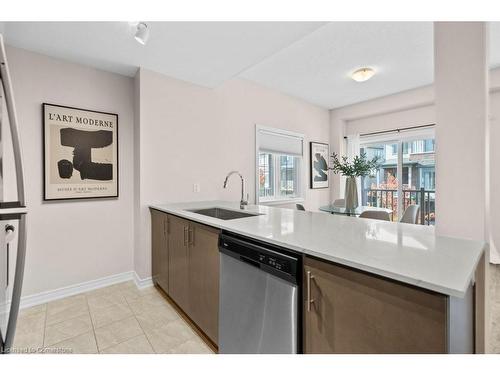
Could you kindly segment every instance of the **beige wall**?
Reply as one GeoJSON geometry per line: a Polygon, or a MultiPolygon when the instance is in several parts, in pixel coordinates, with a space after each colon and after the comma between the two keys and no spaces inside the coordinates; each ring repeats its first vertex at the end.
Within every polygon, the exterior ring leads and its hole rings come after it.
{"type": "Polygon", "coordinates": [[[488,180],[486,154],[488,102],[488,78],[487,27],[485,22],[435,22],[434,26],[435,66],[436,158],[436,233],[448,236],[458,236],[478,240],[484,240],[486,232],[486,198],[487,190],[485,185],[488,180]]]}
{"type": "MultiPolygon", "coordinates": [[[[227,191],[222,188],[225,175],[231,170],[239,170],[246,179],[246,188],[250,195],[250,201],[254,202],[255,186],[255,124],[279,128],[306,134],[306,142],[314,141],[329,142],[329,111],[240,79],[230,80],[214,90],[205,88],[141,69],[136,79],[136,88],[140,96],[140,167],[135,179],[140,182],[140,230],[135,259],[137,271],[142,278],[150,275],[150,226],[147,205],[154,203],[219,199],[240,201],[240,188],[238,178],[231,179],[227,191]],[[200,183],[200,193],[193,193],[193,183],[200,183]]],[[[308,209],[316,209],[329,201],[329,189],[313,190],[308,189],[308,143],[306,143],[303,176],[306,194],[305,205],[308,209]]]]}
{"type": "Polygon", "coordinates": [[[377,115],[363,118],[350,120],[346,121],[346,128],[350,134],[361,134],[407,127],[426,125],[435,123],[435,110],[434,105],[426,105],[420,107],[393,112],[381,115],[377,115]]]}
{"type": "Polygon", "coordinates": [[[500,175],[499,171],[500,159],[500,145],[498,140],[500,140],[500,92],[496,91],[490,95],[490,127],[489,131],[490,143],[489,155],[490,159],[489,171],[490,179],[490,208],[489,212],[490,216],[489,228],[490,244],[490,260],[494,263],[500,264],[500,195],[497,193],[500,192],[500,175]]]}
{"type": "MultiPolygon", "coordinates": [[[[150,253],[149,204],[178,201],[223,199],[239,201],[239,183],[237,179],[231,180],[228,190],[222,190],[222,183],[227,171],[239,169],[245,177],[250,198],[254,201],[255,167],[255,123],[304,133],[307,140],[329,142],[329,111],[243,80],[232,80],[214,90],[201,87],[143,70],[133,79],[71,63],[23,50],[9,47],[7,52],[13,81],[23,144],[29,216],[28,250],[23,296],[30,295],[134,270],[143,278],[150,277],[150,253]],[[119,155],[120,195],[118,199],[43,203],[42,125],[41,106],[45,102],[119,113],[119,155]],[[193,193],[193,183],[200,183],[200,193],[193,193]]],[[[329,200],[329,189],[313,190],[308,189],[308,144],[306,144],[304,168],[305,206],[314,210],[329,200]]]]}
{"type": "Polygon", "coordinates": [[[23,50],[8,47],[7,52],[11,73],[19,120],[25,169],[26,195],[29,211],[28,245],[23,292],[24,296],[67,286],[133,270],[133,138],[133,81],[129,78],[66,62],[23,50]],[[117,113],[119,117],[119,155],[120,197],[116,199],[90,201],[89,200],[43,203],[42,106],[43,102],[79,107],[117,113]]]}
{"type": "MultiPolygon", "coordinates": [[[[489,112],[488,25],[484,22],[434,22],[434,34],[436,138],[436,221],[436,234],[446,236],[466,238],[483,241],[489,239],[490,212],[489,133],[489,112]]],[[[489,342],[489,286],[487,273],[488,269],[483,258],[475,272],[475,350],[479,353],[485,353],[489,342]]]]}

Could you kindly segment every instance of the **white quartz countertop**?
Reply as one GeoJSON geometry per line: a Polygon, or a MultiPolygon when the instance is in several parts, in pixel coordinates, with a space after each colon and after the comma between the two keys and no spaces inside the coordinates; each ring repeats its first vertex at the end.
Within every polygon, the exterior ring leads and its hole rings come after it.
{"type": "Polygon", "coordinates": [[[475,241],[446,237],[436,236],[433,228],[428,226],[396,223],[350,217],[319,212],[312,212],[262,206],[249,205],[244,211],[263,215],[231,220],[223,220],[190,212],[189,210],[214,207],[239,210],[239,203],[219,201],[197,202],[149,205],[151,208],[224,230],[274,244],[312,256],[341,264],[451,296],[463,297],[472,280],[474,273],[485,247],[484,243],[475,241]]]}

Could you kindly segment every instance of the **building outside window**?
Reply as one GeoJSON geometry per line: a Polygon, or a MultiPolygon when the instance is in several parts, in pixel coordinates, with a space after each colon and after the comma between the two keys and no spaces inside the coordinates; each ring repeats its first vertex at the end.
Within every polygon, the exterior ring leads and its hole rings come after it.
{"type": "Polygon", "coordinates": [[[303,149],[303,135],[282,130],[269,128],[257,127],[256,131],[257,149],[257,192],[256,201],[259,203],[285,203],[291,201],[303,201],[302,177],[303,149]]]}
{"type": "Polygon", "coordinates": [[[259,153],[259,196],[265,198],[274,196],[274,168],[273,155],[269,153],[259,153]]]}
{"type": "Polygon", "coordinates": [[[300,162],[297,157],[284,155],[280,155],[278,163],[279,163],[280,177],[280,195],[290,197],[297,197],[299,194],[299,186],[298,165],[300,162]]]}

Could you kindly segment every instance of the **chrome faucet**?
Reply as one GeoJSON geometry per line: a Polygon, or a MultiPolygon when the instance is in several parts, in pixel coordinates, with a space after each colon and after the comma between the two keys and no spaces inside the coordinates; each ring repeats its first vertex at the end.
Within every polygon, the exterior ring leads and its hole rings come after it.
{"type": "Polygon", "coordinates": [[[244,179],[242,175],[237,171],[232,171],[230,172],[229,172],[225,179],[224,183],[223,188],[226,188],[227,186],[228,180],[230,176],[234,174],[238,174],[241,180],[241,192],[240,209],[244,209],[245,206],[248,205],[248,195],[247,193],[247,198],[245,201],[244,196],[244,179]]]}

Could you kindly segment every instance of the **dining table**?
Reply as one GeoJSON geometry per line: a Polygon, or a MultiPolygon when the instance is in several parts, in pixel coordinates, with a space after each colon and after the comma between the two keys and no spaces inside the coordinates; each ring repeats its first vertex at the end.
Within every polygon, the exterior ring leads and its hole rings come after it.
{"type": "Polygon", "coordinates": [[[392,216],[392,210],[384,208],[368,206],[359,206],[353,209],[347,209],[342,206],[337,206],[330,204],[331,205],[322,206],[318,209],[321,211],[326,212],[333,214],[343,215],[350,216],[357,216],[361,215],[364,211],[379,211],[386,212],[392,216]]]}

